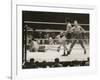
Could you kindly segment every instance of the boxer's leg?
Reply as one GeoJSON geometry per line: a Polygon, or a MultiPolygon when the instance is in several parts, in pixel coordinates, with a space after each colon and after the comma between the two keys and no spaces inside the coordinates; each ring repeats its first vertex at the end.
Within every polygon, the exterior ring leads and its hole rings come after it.
{"type": "Polygon", "coordinates": [[[71,45],[68,52],[67,51],[67,55],[69,55],[71,53],[72,49],[74,46],[77,40],[74,40],[71,45]]]}
{"type": "Polygon", "coordinates": [[[86,54],[86,49],[84,45],[83,46],[83,41],[81,40],[79,40],[79,43],[84,50],[84,54],[86,54]]]}
{"type": "Polygon", "coordinates": [[[58,53],[59,52],[62,44],[60,43],[60,44],[57,48],[58,53]]]}
{"type": "Polygon", "coordinates": [[[63,42],[64,54],[61,56],[65,56],[66,54],[66,52],[64,51],[68,50],[66,46],[66,41],[63,42]]]}

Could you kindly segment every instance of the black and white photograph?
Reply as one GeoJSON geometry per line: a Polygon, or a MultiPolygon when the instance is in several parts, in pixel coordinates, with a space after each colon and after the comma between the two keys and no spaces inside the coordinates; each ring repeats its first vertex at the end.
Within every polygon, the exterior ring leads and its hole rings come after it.
{"type": "Polygon", "coordinates": [[[49,68],[60,68],[77,67],[90,66],[90,54],[89,50],[90,32],[90,15],[87,13],[83,13],[57,12],[35,11],[31,11],[23,10],[22,13],[22,69],[30,69],[49,68]]]}
{"type": "MultiPolygon", "coordinates": [[[[13,80],[48,80],[68,80],[91,80],[95,79],[99,80],[98,70],[99,57],[98,50],[99,49],[97,45],[98,45],[97,30],[97,9],[95,6],[89,5],[81,5],[76,4],[76,5],[70,3],[70,4],[66,1],[64,4],[60,2],[58,3],[51,1],[53,3],[45,2],[36,2],[32,0],[12,0],[11,11],[11,63],[11,77],[9,77],[13,80]],[[95,74],[98,75],[98,76],[93,75],[95,74]]],[[[5,40],[8,40],[7,35],[5,40]]],[[[5,51],[7,51],[5,46],[4,44],[5,51]]],[[[6,54],[6,56],[2,58],[4,58],[8,57],[6,54]]],[[[5,28],[4,30],[9,30],[5,28]]],[[[7,65],[6,62],[5,65],[7,65]]]]}

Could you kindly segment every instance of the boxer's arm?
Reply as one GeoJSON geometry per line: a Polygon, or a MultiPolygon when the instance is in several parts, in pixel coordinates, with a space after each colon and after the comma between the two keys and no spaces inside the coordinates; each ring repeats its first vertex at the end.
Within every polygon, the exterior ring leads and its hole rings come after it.
{"type": "Polygon", "coordinates": [[[72,27],[71,30],[71,32],[73,32],[75,27],[72,27]]]}

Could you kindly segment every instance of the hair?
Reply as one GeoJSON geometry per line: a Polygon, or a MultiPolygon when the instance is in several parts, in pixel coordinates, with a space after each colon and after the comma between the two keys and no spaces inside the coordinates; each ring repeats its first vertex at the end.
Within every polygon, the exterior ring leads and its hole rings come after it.
{"type": "Polygon", "coordinates": [[[30,62],[34,62],[34,58],[32,58],[31,57],[30,62]]]}
{"type": "Polygon", "coordinates": [[[45,68],[47,67],[47,65],[46,61],[42,61],[42,66],[40,67],[45,68]]]}
{"type": "Polygon", "coordinates": [[[58,63],[59,63],[59,58],[55,58],[55,62],[58,63]]]}
{"type": "Polygon", "coordinates": [[[33,41],[36,41],[35,38],[32,38],[33,41]]]}
{"type": "Polygon", "coordinates": [[[66,23],[70,22],[70,19],[69,18],[65,18],[65,22],[68,22],[66,23]]]}
{"type": "Polygon", "coordinates": [[[39,61],[34,62],[37,64],[39,64],[39,61]]]}
{"type": "Polygon", "coordinates": [[[33,40],[29,40],[29,44],[31,41],[33,40]]]}

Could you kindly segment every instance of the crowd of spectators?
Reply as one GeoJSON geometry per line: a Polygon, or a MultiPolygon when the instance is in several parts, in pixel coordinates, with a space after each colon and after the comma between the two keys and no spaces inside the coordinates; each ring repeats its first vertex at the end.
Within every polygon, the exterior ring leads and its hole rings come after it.
{"type": "MultiPolygon", "coordinates": [[[[27,38],[30,39],[30,35],[31,35],[31,37],[32,39],[34,35],[34,39],[38,41],[39,44],[47,44],[52,45],[59,44],[57,41],[57,36],[61,33],[59,32],[34,32],[34,34],[28,34],[27,33],[27,38]]],[[[84,39],[89,39],[89,35],[90,34],[86,33],[85,32],[83,40],[84,39]]],[[[88,43],[90,41],[84,40],[85,43],[88,43]]],[[[27,41],[28,41],[28,40],[27,39],[27,41]]],[[[70,40],[70,42],[71,42],[71,41],[70,40]]]]}
{"type": "Polygon", "coordinates": [[[38,68],[49,68],[62,67],[69,67],[82,66],[89,66],[89,63],[90,61],[88,57],[87,60],[77,61],[79,60],[67,61],[63,61],[63,62],[58,59],[60,58],[56,58],[55,57],[54,62],[46,62],[45,60],[41,62],[37,61],[35,61],[32,57],[29,62],[26,62],[22,65],[23,69],[27,69],[38,68]]]}

